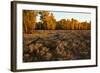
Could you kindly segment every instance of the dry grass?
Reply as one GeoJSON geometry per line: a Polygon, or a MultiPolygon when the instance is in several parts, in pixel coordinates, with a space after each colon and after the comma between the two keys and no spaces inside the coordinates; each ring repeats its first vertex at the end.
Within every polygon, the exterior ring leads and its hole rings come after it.
{"type": "Polygon", "coordinates": [[[90,53],[91,49],[91,35],[90,30],[44,30],[46,31],[42,30],[43,31],[39,30],[36,30],[38,31],[34,31],[33,34],[24,34],[23,37],[23,45],[24,43],[23,48],[24,52],[23,53],[23,62],[29,62],[44,61],[52,61],[67,60],[75,60],[86,59],[90,59],[91,57],[91,51],[90,53]]]}

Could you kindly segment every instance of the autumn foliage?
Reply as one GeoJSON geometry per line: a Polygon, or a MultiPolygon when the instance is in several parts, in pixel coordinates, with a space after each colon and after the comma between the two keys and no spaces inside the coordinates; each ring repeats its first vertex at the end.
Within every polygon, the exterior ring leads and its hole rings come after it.
{"type": "Polygon", "coordinates": [[[52,12],[47,11],[43,11],[31,10],[23,10],[23,27],[24,33],[31,33],[35,30],[90,30],[91,28],[91,22],[88,22],[84,21],[86,22],[81,22],[73,18],[71,20],[69,19],[62,19],[64,18],[60,19],[62,20],[56,21],[55,17],[52,12]],[[37,19],[36,19],[39,14],[40,16],[40,20],[42,21],[37,22],[37,19]]]}

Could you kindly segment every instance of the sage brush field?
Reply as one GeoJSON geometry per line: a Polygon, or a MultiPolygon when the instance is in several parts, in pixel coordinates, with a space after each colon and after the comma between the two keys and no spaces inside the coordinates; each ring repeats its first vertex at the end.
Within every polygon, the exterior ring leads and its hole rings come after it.
{"type": "Polygon", "coordinates": [[[71,60],[79,60],[90,59],[91,57],[91,30],[33,30],[35,31],[31,34],[23,34],[23,62],[32,62],[47,61],[56,61],[71,60]]]}

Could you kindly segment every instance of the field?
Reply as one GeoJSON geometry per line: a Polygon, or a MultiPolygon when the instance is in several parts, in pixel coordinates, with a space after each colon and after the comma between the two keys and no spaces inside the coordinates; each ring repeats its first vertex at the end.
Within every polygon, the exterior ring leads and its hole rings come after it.
{"type": "Polygon", "coordinates": [[[23,34],[23,62],[32,62],[47,61],[55,61],[70,60],[77,60],[90,59],[91,57],[91,31],[89,30],[36,30],[31,34],[23,34]]]}

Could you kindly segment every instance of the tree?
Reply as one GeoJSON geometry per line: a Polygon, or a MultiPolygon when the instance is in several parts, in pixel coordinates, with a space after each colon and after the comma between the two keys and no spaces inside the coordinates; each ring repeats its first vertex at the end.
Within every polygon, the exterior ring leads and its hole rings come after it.
{"type": "Polygon", "coordinates": [[[55,29],[58,30],[62,30],[63,28],[62,24],[61,24],[58,22],[56,22],[56,26],[55,29]]]}
{"type": "Polygon", "coordinates": [[[68,18],[66,22],[66,26],[67,28],[65,29],[70,30],[71,28],[71,22],[68,18]]]}
{"type": "Polygon", "coordinates": [[[79,30],[81,28],[80,23],[78,20],[72,18],[71,21],[70,25],[71,23],[71,29],[74,30],[79,30]]]}
{"type": "MultiPolygon", "coordinates": [[[[39,11],[40,17],[41,22],[44,27],[44,29],[47,29],[48,20],[49,12],[47,11],[39,11]]],[[[41,29],[42,29],[42,28],[41,27],[41,29]]]]}
{"type": "Polygon", "coordinates": [[[90,30],[91,28],[91,22],[88,23],[86,20],[85,22],[81,22],[82,28],[82,29],[86,30],[90,30]]]}
{"type": "Polygon", "coordinates": [[[57,21],[56,20],[54,14],[53,16],[53,12],[46,11],[36,10],[23,10],[23,32],[28,34],[33,32],[33,30],[56,30],[54,29],[61,30],[90,30],[91,28],[91,21],[88,23],[87,21],[83,22],[79,22],[79,21],[73,18],[70,20],[71,19],[67,19],[67,20],[62,18],[61,20],[57,21]],[[36,20],[37,18],[40,19],[38,22],[36,20]]]}
{"type": "Polygon", "coordinates": [[[40,18],[42,23],[45,28],[46,29],[50,30],[54,30],[56,25],[56,21],[52,13],[51,13],[47,11],[41,11],[38,13],[42,16],[40,18]]]}
{"type": "Polygon", "coordinates": [[[58,24],[61,24],[63,30],[67,29],[67,23],[66,19],[61,19],[58,24]]]}
{"type": "Polygon", "coordinates": [[[49,17],[49,20],[48,29],[54,30],[56,26],[56,18],[55,20],[54,16],[52,12],[49,17]]]}
{"type": "Polygon", "coordinates": [[[79,30],[79,21],[78,20],[74,20],[74,28],[75,30],[79,30]]]}
{"type": "Polygon", "coordinates": [[[87,29],[90,30],[91,28],[91,20],[88,24],[87,29]]]}
{"type": "Polygon", "coordinates": [[[23,10],[23,29],[24,33],[32,33],[32,32],[35,28],[36,24],[36,20],[37,12],[33,10],[23,10]]]}

